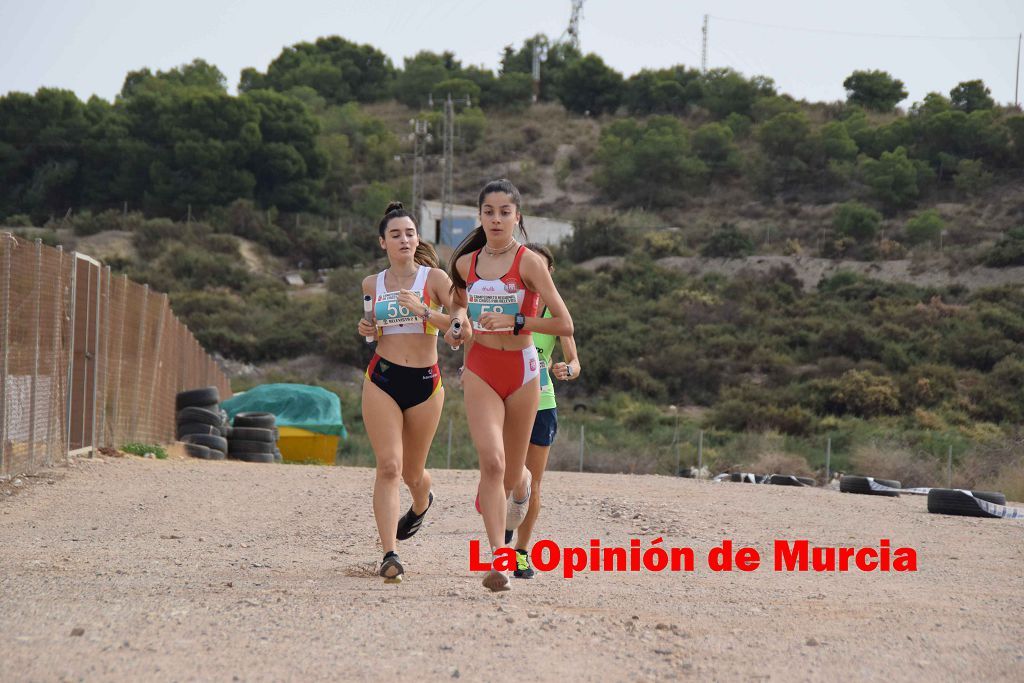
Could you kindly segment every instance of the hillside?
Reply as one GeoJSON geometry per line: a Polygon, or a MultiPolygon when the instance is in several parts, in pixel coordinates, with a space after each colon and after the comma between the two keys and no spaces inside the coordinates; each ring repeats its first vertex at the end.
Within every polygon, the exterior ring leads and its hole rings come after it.
{"type": "MultiPolygon", "coordinates": [[[[556,282],[572,311],[585,370],[579,381],[560,389],[565,401],[588,408],[565,425],[586,430],[607,470],[667,471],[677,435],[689,449],[702,429],[713,443],[707,457],[724,467],[763,455],[798,456],[806,468],[822,467],[822,445],[831,439],[837,463],[864,467],[882,447],[912,477],[950,453],[973,483],[1021,487],[1014,470],[1024,409],[1016,398],[1024,389],[1024,114],[994,102],[982,81],[966,81],[908,104],[899,78],[882,71],[854,71],[843,102],[797,102],[766,77],[678,66],[621,77],[595,56],[552,47],[538,103],[530,105],[529,63],[536,38],[505,50],[500,73],[463,65],[454,54],[419,53],[397,68],[373,47],[331,37],[287,49],[263,71],[247,70],[233,96],[222,73],[200,60],[165,72],[133,71],[115,102],[80,102],[69,92],[49,89],[0,97],[0,223],[24,234],[94,252],[119,271],[164,292],[204,345],[239,370],[239,388],[257,381],[297,379],[327,384],[339,392],[356,427],[349,457],[358,454],[358,377],[370,351],[355,335],[360,278],[383,267],[374,226],[387,202],[412,196],[412,120],[426,120],[424,195],[440,197],[442,100],[449,93],[470,98],[455,108],[455,201],[470,205],[487,179],[509,176],[523,192],[525,212],[572,221],[576,234],[556,249],[556,282]],[[308,286],[290,290],[280,276],[298,271],[308,286]]],[[[459,360],[442,349],[441,363],[448,374],[459,360]]],[[[691,465],[697,455],[688,449],[678,456],[691,465]]],[[[464,418],[452,407],[456,430],[464,418]]]]}

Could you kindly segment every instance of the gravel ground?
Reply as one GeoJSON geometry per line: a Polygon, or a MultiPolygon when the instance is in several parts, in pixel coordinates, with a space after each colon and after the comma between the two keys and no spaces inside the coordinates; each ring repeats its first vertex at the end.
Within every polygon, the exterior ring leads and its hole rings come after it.
{"type": "Polygon", "coordinates": [[[1024,522],[929,515],[922,497],[889,498],[840,494],[832,490],[701,482],[666,477],[551,473],[545,477],[546,504],[537,537],[586,548],[594,537],[607,546],[663,537],[665,546],[693,547],[698,562],[693,573],[582,573],[569,580],[552,571],[530,581],[514,580],[510,593],[489,594],[469,568],[469,539],[483,538],[482,522],[472,507],[476,478],[470,471],[434,471],[436,501],[419,535],[399,547],[408,577],[401,585],[385,585],[373,573],[379,554],[371,508],[372,470],[197,461],[174,456],[165,461],[124,458],[82,461],[32,477],[0,494],[0,680],[25,681],[78,680],[378,680],[401,679],[636,680],[685,676],[701,680],[1024,680],[1024,522]],[[821,546],[877,546],[883,537],[918,551],[918,572],[783,573],[772,570],[773,540],[800,538],[821,546]],[[706,553],[725,538],[758,549],[767,562],[755,572],[710,572],[706,553]]]}

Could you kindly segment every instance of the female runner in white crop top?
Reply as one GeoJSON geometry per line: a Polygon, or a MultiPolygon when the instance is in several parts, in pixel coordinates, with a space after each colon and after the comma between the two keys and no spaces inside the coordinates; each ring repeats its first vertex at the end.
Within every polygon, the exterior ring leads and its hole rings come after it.
{"type": "Polygon", "coordinates": [[[388,582],[399,582],[405,571],[396,553],[397,540],[406,540],[418,531],[433,500],[430,475],[424,467],[443,407],[444,393],[437,361],[437,330],[447,330],[451,319],[440,311],[441,304],[450,309],[450,278],[438,266],[436,254],[430,245],[420,242],[415,219],[396,202],[389,205],[379,225],[381,247],[386,251],[391,267],[362,281],[363,294],[373,297],[373,321],[360,320],[359,335],[377,338],[377,348],[364,377],[361,414],[376,457],[373,509],[384,553],[379,573],[388,582]],[[405,482],[414,500],[409,510],[400,518],[399,479],[405,482]]]}

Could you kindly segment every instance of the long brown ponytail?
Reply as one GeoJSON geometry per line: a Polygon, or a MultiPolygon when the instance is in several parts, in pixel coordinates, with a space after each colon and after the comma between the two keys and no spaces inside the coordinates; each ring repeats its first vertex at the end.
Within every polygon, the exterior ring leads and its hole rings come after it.
{"type": "Polygon", "coordinates": [[[419,265],[425,265],[434,268],[440,268],[441,266],[439,258],[434,247],[430,244],[421,240],[418,244],[414,253],[414,262],[419,265]]]}
{"type": "MultiPolygon", "coordinates": [[[[468,286],[466,282],[457,269],[456,264],[458,259],[465,255],[481,249],[486,243],[486,235],[482,225],[476,227],[457,247],[449,261],[449,273],[452,281],[451,292],[453,293],[459,288],[464,289],[468,286]]],[[[518,226],[523,235],[524,239],[528,239],[522,214],[522,205],[521,194],[512,182],[506,179],[499,179],[488,182],[481,191],[478,197],[478,212],[481,210],[486,196],[492,193],[501,192],[509,195],[520,214],[520,220],[518,226]]]]}

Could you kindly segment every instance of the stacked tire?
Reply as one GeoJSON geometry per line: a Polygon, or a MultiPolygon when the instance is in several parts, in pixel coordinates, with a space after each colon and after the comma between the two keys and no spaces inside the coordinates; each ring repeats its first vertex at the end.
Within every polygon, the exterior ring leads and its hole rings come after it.
{"type": "Polygon", "coordinates": [[[185,444],[186,453],[192,457],[210,460],[222,460],[227,457],[228,447],[227,434],[229,430],[225,413],[219,407],[219,393],[216,386],[179,392],[176,397],[176,438],[185,444]]]}
{"type": "Polygon", "coordinates": [[[227,457],[248,462],[263,463],[282,462],[281,454],[277,446],[279,436],[275,417],[272,413],[252,412],[245,412],[235,415],[230,437],[227,442],[227,457]]]}
{"type": "Polygon", "coordinates": [[[878,490],[872,488],[869,478],[865,476],[851,475],[843,475],[840,481],[839,492],[846,493],[894,497],[899,497],[899,491],[902,487],[901,481],[896,480],[892,480],[873,478],[874,482],[881,485],[884,489],[878,490]]]}

